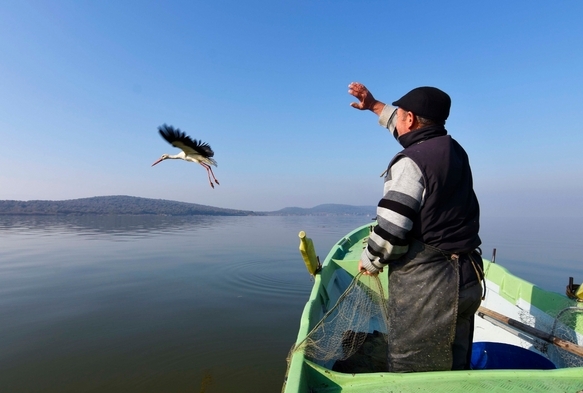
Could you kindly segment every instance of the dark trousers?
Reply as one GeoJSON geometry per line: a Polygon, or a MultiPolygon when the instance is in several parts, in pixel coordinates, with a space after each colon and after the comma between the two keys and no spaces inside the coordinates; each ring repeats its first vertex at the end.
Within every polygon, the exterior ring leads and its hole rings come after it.
{"type": "Polygon", "coordinates": [[[452,351],[453,359],[452,370],[459,370],[470,369],[470,364],[471,360],[474,325],[474,316],[481,303],[482,289],[480,283],[476,282],[476,284],[461,290],[459,294],[458,309],[455,336],[452,346],[452,351]]]}

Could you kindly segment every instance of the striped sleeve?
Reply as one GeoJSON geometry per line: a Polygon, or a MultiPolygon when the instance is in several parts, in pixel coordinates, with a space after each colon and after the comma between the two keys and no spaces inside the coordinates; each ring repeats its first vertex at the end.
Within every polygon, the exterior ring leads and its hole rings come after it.
{"type": "Polygon", "coordinates": [[[377,207],[377,218],[378,224],[374,229],[369,238],[368,243],[361,256],[362,265],[371,273],[375,273],[392,260],[398,259],[408,251],[408,244],[407,235],[410,231],[415,217],[422,206],[425,190],[423,176],[419,168],[410,158],[403,156],[391,166],[385,179],[384,194],[377,207]]]}
{"type": "Polygon", "coordinates": [[[394,121],[396,121],[396,116],[395,116],[397,108],[389,105],[385,105],[380,113],[378,121],[381,126],[388,129],[393,133],[394,125],[394,121]]]}

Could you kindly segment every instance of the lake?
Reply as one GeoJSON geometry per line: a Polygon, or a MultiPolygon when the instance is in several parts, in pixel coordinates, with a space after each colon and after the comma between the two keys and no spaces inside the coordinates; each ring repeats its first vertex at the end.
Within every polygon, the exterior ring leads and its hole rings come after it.
{"type": "MultiPolygon", "coordinates": [[[[0,216],[0,391],[33,392],[280,392],[286,368],[286,357],[296,337],[301,313],[313,283],[298,253],[298,232],[303,229],[314,241],[318,255],[323,261],[329,249],[339,238],[358,226],[371,222],[370,217],[357,216],[237,217],[194,216],[188,217],[84,216],[78,217],[0,216]]],[[[493,247],[497,247],[497,262],[516,274],[546,289],[563,293],[570,275],[578,283],[583,281],[583,223],[574,219],[483,219],[481,235],[485,257],[490,259],[493,247]]]]}

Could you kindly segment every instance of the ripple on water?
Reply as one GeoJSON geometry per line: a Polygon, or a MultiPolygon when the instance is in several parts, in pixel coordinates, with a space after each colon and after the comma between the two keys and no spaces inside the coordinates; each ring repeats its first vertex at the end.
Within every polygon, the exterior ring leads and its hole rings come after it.
{"type": "Polygon", "coordinates": [[[238,297],[261,297],[282,298],[302,296],[306,295],[314,283],[298,255],[294,258],[290,257],[277,260],[250,257],[241,258],[217,268],[216,274],[222,275],[222,280],[216,283],[217,289],[222,289],[238,297]]]}

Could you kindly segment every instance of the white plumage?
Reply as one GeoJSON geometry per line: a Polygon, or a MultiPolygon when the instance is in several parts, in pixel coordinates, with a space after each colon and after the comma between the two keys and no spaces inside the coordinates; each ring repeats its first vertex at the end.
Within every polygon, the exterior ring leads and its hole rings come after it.
{"type": "Polygon", "coordinates": [[[177,128],[176,130],[171,126],[164,124],[158,128],[160,135],[169,143],[173,146],[182,150],[182,151],[175,155],[164,154],[155,162],[151,165],[153,166],[167,159],[181,159],[190,162],[198,163],[206,169],[210,185],[214,188],[213,180],[218,185],[220,185],[212,170],[211,165],[217,166],[217,162],[213,159],[214,153],[210,146],[202,141],[191,138],[177,128]]]}

